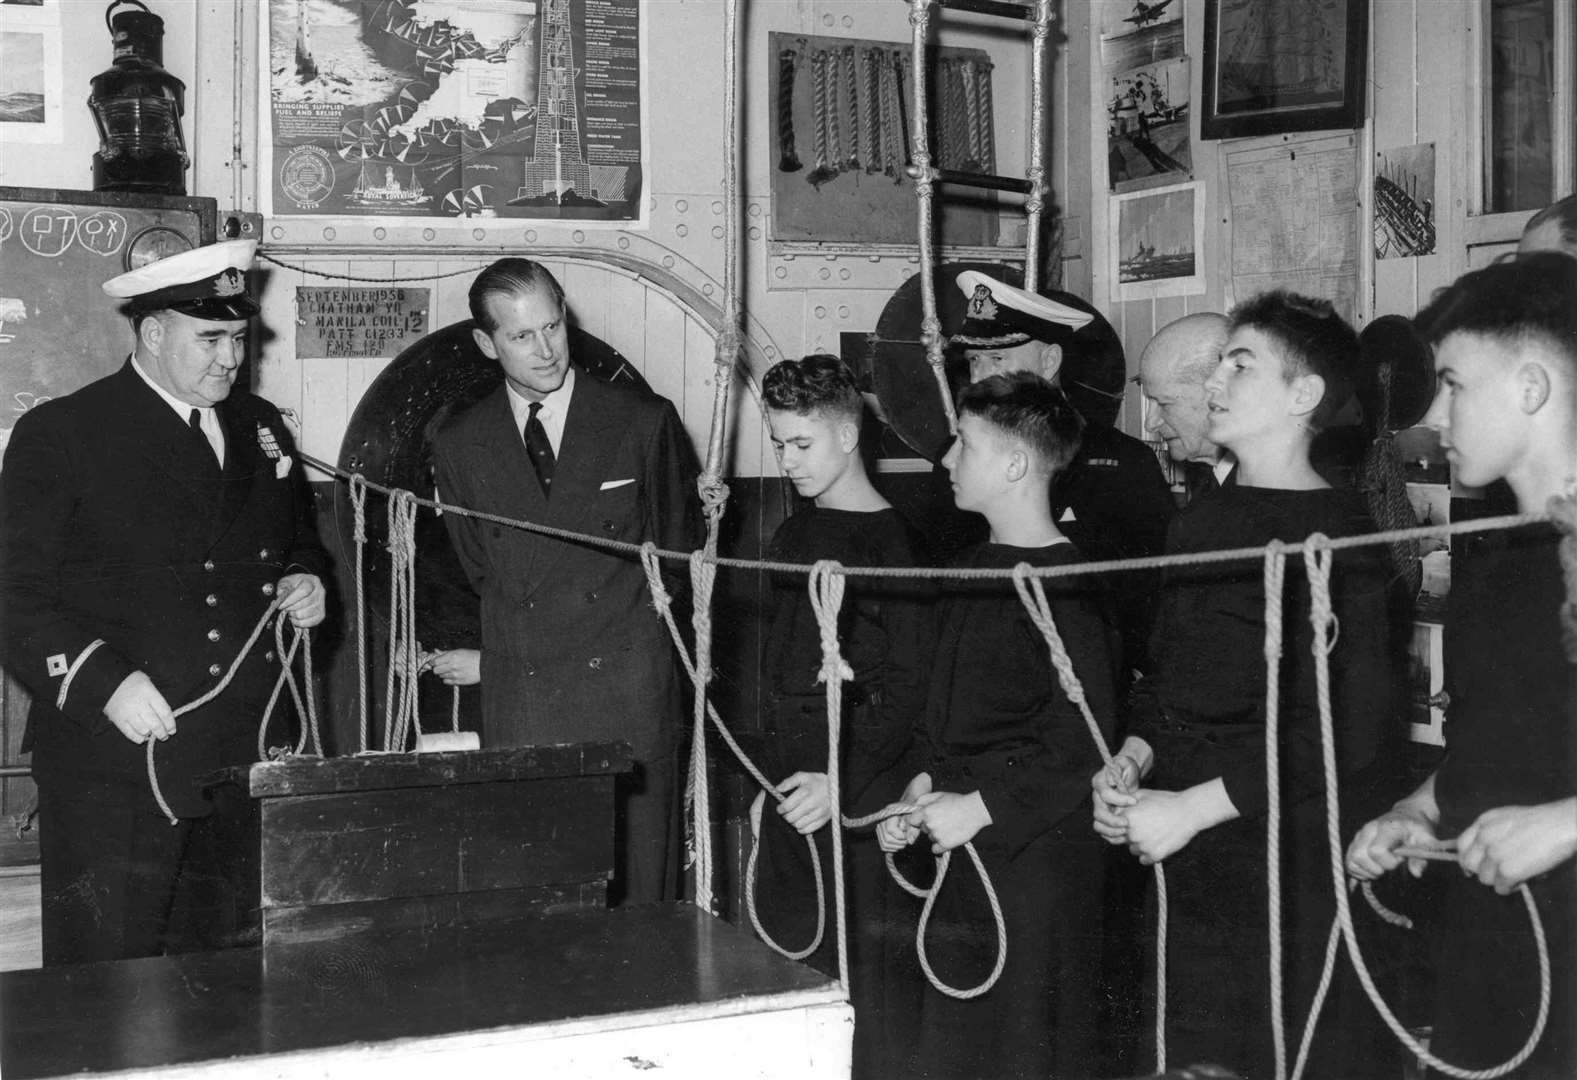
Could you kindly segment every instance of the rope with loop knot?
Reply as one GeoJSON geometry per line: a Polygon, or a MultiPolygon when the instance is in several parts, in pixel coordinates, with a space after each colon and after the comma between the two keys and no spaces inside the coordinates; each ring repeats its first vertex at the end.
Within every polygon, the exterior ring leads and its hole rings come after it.
{"type": "MultiPolygon", "coordinates": [[[[1333,644],[1328,635],[1333,622],[1330,582],[1332,552],[1329,538],[1315,533],[1305,541],[1303,554],[1310,590],[1317,694],[1324,773],[1331,878],[1336,901],[1336,919],[1326,957],[1326,967],[1311,1010],[1305,1033],[1305,1050],[1331,979],[1336,955],[1336,936],[1339,931],[1360,981],[1373,1004],[1399,1042],[1430,1067],[1459,1080],[1494,1080],[1520,1067],[1534,1051],[1547,1025],[1550,995],[1550,964],[1546,936],[1535,900],[1525,883],[1517,888],[1526,906],[1538,952],[1540,980],[1540,1005],[1531,1031],[1523,1047],[1503,1064],[1483,1069],[1466,1069],[1441,1060],[1413,1037],[1399,1021],[1377,988],[1365,962],[1353,926],[1343,865],[1335,742],[1330,691],[1329,654],[1333,644]]],[[[1398,852],[1411,857],[1451,859],[1455,856],[1444,848],[1398,852]]],[[[1295,1077],[1304,1064],[1301,1052],[1295,1077]]]]}
{"type": "MultiPolygon", "coordinates": [[[[290,660],[301,643],[306,641],[307,671],[308,683],[305,694],[305,711],[300,715],[310,729],[313,745],[321,752],[316,713],[310,680],[310,632],[297,626],[288,650],[280,649],[281,671],[277,678],[260,723],[259,746],[283,684],[288,680],[298,709],[302,709],[303,695],[296,686],[290,660]]],[[[230,686],[240,668],[272,618],[276,620],[276,641],[282,642],[283,627],[289,616],[278,610],[282,599],[277,596],[264,611],[218,683],[202,695],[172,711],[172,719],[177,719],[211,702],[230,686]]],[[[158,778],[154,752],[159,740],[149,737],[146,743],[145,757],[146,769],[151,789],[157,804],[172,826],[180,821],[165,799],[158,778]]]]}
{"type": "MultiPolygon", "coordinates": [[[[818,922],[815,937],[805,949],[791,951],[774,940],[761,924],[755,905],[755,883],[760,832],[760,813],[752,807],[752,846],[747,862],[744,890],[747,913],[753,926],[765,944],[788,959],[801,960],[811,955],[819,946],[824,934],[826,912],[822,871],[812,838],[806,835],[805,840],[810,850],[818,903],[818,922]]],[[[695,684],[698,673],[694,661],[682,638],[671,609],[672,599],[661,577],[660,561],[655,544],[647,542],[640,547],[640,558],[653,599],[653,604],[667,626],[685,671],[695,684]]],[[[787,797],[759,769],[738,744],[708,699],[705,707],[714,727],[747,771],[766,793],[780,803],[787,797]]],[[[697,695],[704,698],[698,685],[697,695]]]]}
{"type": "MultiPolygon", "coordinates": [[[[837,561],[821,560],[812,565],[807,584],[811,602],[818,624],[823,662],[817,681],[825,684],[828,724],[827,784],[829,805],[836,816],[840,810],[840,745],[843,683],[853,678],[852,667],[841,657],[838,633],[838,620],[845,591],[846,580],[837,561]]],[[[830,830],[833,863],[834,911],[846,912],[846,889],[843,852],[843,829],[834,825],[830,830]]],[[[848,988],[847,928],[846,918],[835,919],[835,933],[840,981],[848,988]]]]}
{"type": "MultiPolygon", "coordinates": [[[[1046,642],[1051,663],[1064,694],[1079,710],[1103,763],[1112,767],[1114,759],[1106,739],[1093,713],[1054,619],[1042,580],[1033,574],[1033,567],[1021,561],[1013,569],[1014,586],[1027,613],[1046,642]]],[[[1166,949],[1168,909],[1165,873],[1160,861],[1153,865],[1157,897],[1157,938],[1156,959],[1157,1009],[1155,1040],[1156,1070],[1160,1072],[1166,1069],[1166,949]]]]}

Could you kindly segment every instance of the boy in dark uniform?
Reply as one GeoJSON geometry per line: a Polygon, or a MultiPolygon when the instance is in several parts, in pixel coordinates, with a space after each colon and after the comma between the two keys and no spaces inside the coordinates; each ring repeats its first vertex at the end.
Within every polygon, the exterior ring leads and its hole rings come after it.
{"type": "MultiPolygon", "coordinates": [[[[827,791],[827,714],[819,631],[803,573],[777,576],[762,675],[767,694],[765,731],[742,742],[761,768],[788,796],[780,805],[757,806],[752,816],[761,820],[756,892],[758,916],[773,939],[790,951],[804,948],[814,936],[816,923],[814,879],[804,835],[813,837],[832,901],[830,828],[839,828],[827,791]]],[[[767,559],[808,565],[827,558],[851,567],[923,566],[922,543],[915,531],[874,488],[866,472],[859,446],[863,402],[848,368],[836,356],[815,355],[774,365],[762,382],[772,443],[782,470],[808,504],[783,523],[772,537],[767,559]]],[[[846,814],[861,815],[882,804],[869,794],[880,775],[897,763],[923,705],[931,636],[931,589],[912,580],[850,577],[839,618],[840,653],[854,674],[843,686],[841,793],[846,814]]],[[[883,1000],[888,988],[884,937],[890,886],[880,853],[868,832],[847,833],[850,975],[855,1017],[855,1077],[884,1077],[893,1049],[881,1024],[905,1021],[909,1010],[883,1000]]],[[[836,974],[836,945],[830,917],[826,934],[807,962],[828,974],[836,974]]]]}
{"type": "MultiPolygon", "coordinates": [[[[1125,844],[1147,865],[1165,859],[1170,911],[1167,1018],[1169,1057],[1182,1063],[1209,1062],[1251,1077],[1273,1072],[1267,945],[1264,570],[1258,561],[1172,566],[1165,576],[1151,649],[1155,669],[1133,693],[1130,734],[1111,766],[1094,774],[1096,831],[1112,844],[1125,844]]],[[[1302,540],[1317,531],[1333,538],[1373,531],[1360,494],[1331,488],[1309,462],[1313,438],[1349,396],[1359,355],[1357,337],[1327,302],[1274,291],[1237,308],[1222,358],[1205,385],[1210,412],[1209,439],[1236,457],[1235,483],[1189,505],[1170,527],[1167,554],[1184,554],[1302,540]]],[[[1289,1024],[1308,1014],[1334,907],[1325,836],[1324,788],[1309,620],[1309,593],[1300,558],[1286,562],[1279,700],[1284,977],[1289,1024]]],[[[1330,591],[1341,629],[1331,656],[1331,687],[1343,801],[1351,812],[1362,804],[1379,752],[1390,700],[1384,574],[1377,547],[1337,552],[1330,591]]],[[[1347,1030],[1342,1064],[1314,1058],[1314,1075],[1352,1077],[1387,1068],[1381,1054],[1347,1030]]]]}
{"type": "MultiPolygon", "coordinates": [[[[1397,849],[1454,842],[1461,868],[1443,870],[1448,882],[1436,930],[1436,993],[1431,1051],[1448,1063],[1473,1070],[1497,1066],[1519,1051],[1531,1031],[1540,996],[1531,927],[1516,887],[1528,884],[1543,919],[1552,971],[1548,1027],[1529,1060],[1507,1076],[1551,1080],[1577,1075],[1577,805],[1577,618],[1561,568],[1558,529],[1538,524],[1504,532],[1506,543],[1454,584],[1446,633],[1457,636],[1457,665],[1447,672],[1451,695],[1445,762],[1422,786],[1362,828],[1347,850],[1348,873],[1373,880],[1403,864],[1397,849]]],[[[1556,497],[1577,498],[1577,259],[1544,252],[1467,274],[1438,297],[1417,319],[1434,342],[1439,391],[1424,423],[1439,431],[1457,481],[1475,487],[1506,480],[1524,513],[1542,512],[1556,497]]],[[[1424,871],[1423,860],[1406,860],[1415,877],[1424,871]]]]}
{"type": "MultiPolygon", "coordinates": [[[[1064,291],[1041,297],[970,269],[959,274],[956,283],[968,298],[966,318],[949,340],[965,352],[971,382],[995,374],[1025,370],[1062,388],[1085,423],[1077,454],[1058,474],[1051,492],[1051,512],[1059,528],[1086,558],[1094,562],[1160,555],[1175,505],[1156,456],[1146,444],[1114,427],[1125,381],[1123,348],[1111,325],[1083,300],[1064,291]]],[[[1136,670],[1144,670],[1159,574],[1154,571],[1125,571],[1108,579],[1122,636],[1120,671],[1124,688],[1136,670]]]]}
{"type": "MultiPolygon", "coordinates": [[[[1080,812],[1089,770],[1101,761],[1084,718],[1057,681],[1044,640],[1006,578],[949,582],[944,590],[925,722],[907,762],[904,802],[918,804],[911,814],[886,820],[877,832],[883,849],[896,852],[926,833],[937,854],[974,841],[1001,903],[1008,944],[1006,964],[994,988],[963,1002],[926,988],[920,1008],[920,1030],[906,1075],[933,1077],[1030,1077],[1094,1075],[1098,1039],[1102,855],[1080,812]]],[[[1051,515],[1051,482],[1076,454],[1083,422],[1060,390],[1033,374],[992,375],[966,389],[959,399],[958,438],[944,459],[959,508],[983,514],[990,526],[989,540],[962,553],[955,566],[1007,570],[1017,565],[1058,566],[1083,561],[1051,515]]],[[[1047,579],[1051,609],[1097,722],[1110,739],[1115,708],[1117,637],[1092,576],[1047,579]]],[[[953,987],[976,986],[991,968],[997,947],[993,916],[971,865],[958,857],[937,899],[927,933],[933,970],[953,987]]]]}

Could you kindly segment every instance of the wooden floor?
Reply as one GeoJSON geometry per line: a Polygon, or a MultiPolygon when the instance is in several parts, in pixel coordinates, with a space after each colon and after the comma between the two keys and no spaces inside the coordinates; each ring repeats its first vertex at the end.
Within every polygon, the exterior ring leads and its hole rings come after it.
{"type": "Polygon", "coordinates": [[[446,929],[24,971],[0,976],[0,1069],[9,1080],[124,1071],[129,1075],[254,1077],[433,1076],[435,1067],[455,1075],[538,1075],[571,1078],[633,1077],[657,1068],[684,1077],[759,1077],[786,1080],[848,1076],[852,1013],[838,984],[802,965],[788,963],[731,925],[683,904],[524,918],[474,933],[446,929]]]}
{"type": "Polygon", "coordinates": [[[41,963],[39,868],[35,866],[0,867],[0,971],[12,971],[39,967],[41,963]]]}

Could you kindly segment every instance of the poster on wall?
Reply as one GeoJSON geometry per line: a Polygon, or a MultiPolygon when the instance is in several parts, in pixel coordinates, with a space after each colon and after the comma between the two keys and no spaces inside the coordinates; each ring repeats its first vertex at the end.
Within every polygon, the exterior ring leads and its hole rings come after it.
{"type": "Polygon", "coordinates": [[[1191,183],[1115,196],[1110,201],[1111,215],[1109,263],[1117,273],[1112,296],[1119,300],[1199,294],[1207,291],[1203,271],[1203,192],[1201,183],[1191,183]]]}
{"type": "Polygon", "coordinates": [[[424,218],[519,218],[627,227],[645,223],[643,0],[271,0],[263,9],[270,57],[264,78],[268,183],[272,214],[424,218]]]}
{"type": "Polygon", "coordinates": [[[1433,254],[1436,249],[1435,202],[1435,146],[1431,143],[1377,151],[1374,180],[1374,244],[1376,259],[1405,258],[1433,254]]]}
{"type": "Polygon", "coordinates": [[[0,2],[0,143],[58,143],[62,136],[63,81],[58,2],[46,3],[0,2]]]}
{"type": "Polygon", "coordinates": [[[1191,177],[1192,161],[1189,133],[1190,113],[1189,61],[1185,56],[1108,74],[1108,181],[1113,191],[1125,191],[1177,182],[1191,177]]]}
{"type": "Polygon", "coordinates": [[[1229,303],[1245,300],[1260,292],[1279,287],[1332,301],[1338,313],[1351,323],[1357,316],[1358,204],[1356,143],[1352,135],[1307,138],[1223,154],[1224,186],[1228,203],[1229,303]]]}

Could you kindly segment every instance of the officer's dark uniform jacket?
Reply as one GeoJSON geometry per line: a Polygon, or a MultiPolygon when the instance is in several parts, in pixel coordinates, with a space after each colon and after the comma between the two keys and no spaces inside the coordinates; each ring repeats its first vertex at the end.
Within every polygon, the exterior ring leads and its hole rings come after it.
{"type": "MultiPolygon", "coordinates": [[[[274,596],[277,580],[288,572],[326,573],[327,558],[311,525],[309,493],[280,413],[263,399],[238,389],[216,407],[227,445],[222,469],[209,446],[127,363],[120,371],[24,414],[13,429],[0,475],[0,646],[6,666],[35,696],[23,745],[39,778],[91,775],[148,786],[143,748],[127,739],[104,715],[102,709],[124,678],[144,670],[174,710],[217,684],[274,596]]],[[[265,633],[219,698],[177,720],[178,733],[156,749],[160,786],[176,814],[195,817],[208,811],[196,779],[216,769],[253,760],[261,710],[279,670],[271,633],[265,633]]]]}

